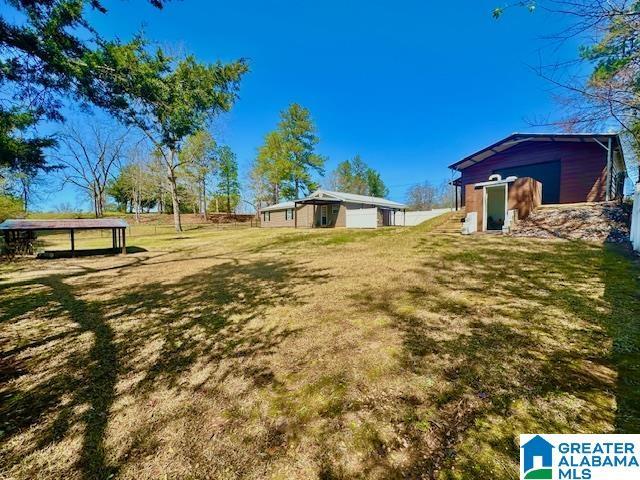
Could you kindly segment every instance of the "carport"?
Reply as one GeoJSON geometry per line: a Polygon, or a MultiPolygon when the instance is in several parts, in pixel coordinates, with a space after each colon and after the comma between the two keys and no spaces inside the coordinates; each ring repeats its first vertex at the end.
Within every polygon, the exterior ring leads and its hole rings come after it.
{"type": "Polygon", "coordinates": [[[39,231],[68,231],[70,236],[71,257],[75,256],[76,251],[75,244],[75,232],[83,230],[102,230],[106,229],[112,231],[112,249],[114,253],[119,251],[123,254],[126,254],[126,229],[128,225],[124,220],[116,218],[106,218],[102,219],[63,219],[41,220],[11,219],[6,220],[0,224],[0,229],[3,233],[5,245],[9,246],[18,244],[25,240],[35,239],[35,234],[39,231]]]}
{"type": "MultiPolygon", "coordinates": [[[[319,198],[309,197],[294,201],[294,227],[298,228],[298,217],[297,213],[298,209],[298,205],[312,205],[313,211],[313,219],[318,218],[319,228],[331,226],[329,219],[330,215],[329,207],[333,205],[340,205],[343,200],[323,197],[319,198]]],[[[315,227],[314,223],[313,227],[315,227]]]]}

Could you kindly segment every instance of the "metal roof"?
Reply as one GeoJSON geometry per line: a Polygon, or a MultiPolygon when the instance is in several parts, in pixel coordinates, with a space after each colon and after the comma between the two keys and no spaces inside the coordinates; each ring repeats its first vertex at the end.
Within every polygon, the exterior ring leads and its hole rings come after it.
{"type": "Polygon", "coordinates": [[[323,199],[353,203],[367,204],[384,207],[395,208],[406,208],[406,205],[401,203],[392,201],[384,198],[342,192],[332,191],[320,189],[321,190],[317,190],[307,197],[296,201],[299,203],[309,200],[317,199],[319,200],[323,199]]]}
{"type": "Polygon", "coordinates": [[[123,219],[115,218],[103,218],[99,219],[54,219],[46,220],[8,219],[0,224],[0,230],[59,230],[82,229],[125,228],[129,225],[123,219]]]}
{"type": "Polygon", "coordinates": [[[285,201],[287,202],[283,202],[269,206],[260,209],[260,211],[266,211],[279,210],[290,209],[294,208],[294,202],[292,201],[285,201]]]}
{"type": "Polygon", "coordinates": [[[406,205],[383,198],[356,194],[318,189],[308,196],[294,201],[283,202],[260,209],[260,211],[269,211],[293,208],[295,203],[321,203],[324,201],[327,203],[340,203],[344,202],[365,204],[389,208],[395,208],[399,209],[406,208],[406,205]]]}
{"type": "MultiPolygon", "coordinates": [[[[528,141],[553,141],[576,142],[601,141],[613,140],[620,146],[619,134],[614,133],[521,133],[516,132],[502,139],[495,143],[476,152],[449,166],[449,168],[460,171],[479,162],[504,151],[520,143],[528,141]]],[[[620,151],[622,157],[622,148],[620,151]]]]}

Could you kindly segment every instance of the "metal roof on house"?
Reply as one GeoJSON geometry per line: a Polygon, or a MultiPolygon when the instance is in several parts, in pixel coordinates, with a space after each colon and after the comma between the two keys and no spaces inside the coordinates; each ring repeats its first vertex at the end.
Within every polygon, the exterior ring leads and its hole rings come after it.
{"type": "Polygon", "coordinates": [[[401,203],[392,201],[384,198],[342,192],[332,191],[320,189],[321,190],[317,190],[307,197],[296,201],[298,202],[302,202],[313,199],[321,199],[325,198],[328,200],[338,200],[343,202],[367,204],[383,207],[396,208],[406,208],[406,205],[401,203]]]}
{"type": "Polygon", "coordinates": [[[123,219],[115,218],[102,218],[100,219],[52,219],[48,220],[14,219],[8,219],[0,224],[0,230],[51,230],[92,229],[125,228],[129,225],[123,219]]]}
{"type": "Polygon", "coordinates": [[[309,203],[321,203],[325,201],[328,203],[340,203],[345,202],[372,205],[385,208],[392,208],[401,209],[406,208],[406,205],[401,203],[392,201],[384,198],[341,192],[318,189],[308,196],[294,201],[283,202],[260,209],[262,211],[284,210],[285,209],[294,208],[294,204],[309,203]]]}
{"type": "Polygon", "coordinates": [[[615,133],[520,133],[516,132],[466,157],[461,160],[450,165],[449,168],[460,171],[523,142],[530,141],[541,141],[585,142],[596,141],[605,142],[610,139],[617,143],[622,157],[622,150],[619,135],[615,133]]]}
{"type": "Polygon", "coordinates": [[[292,201],[288,201],[284,202],[280,202],[280,203],[265,207],[260,209],[260,211],[269,211],[280,210],[291,209],[295,207],[294,202],[292,201]]]}

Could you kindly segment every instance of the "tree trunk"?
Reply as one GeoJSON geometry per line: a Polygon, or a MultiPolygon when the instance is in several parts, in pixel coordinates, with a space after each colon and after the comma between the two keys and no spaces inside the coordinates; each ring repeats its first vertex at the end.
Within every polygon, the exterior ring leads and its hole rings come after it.
{"type": "Polygon", "coordinates": [[[103,217],[104,211],[104,191],[99,188],[98,187],[97,194],[97,217],[103,217]]]}
{"type": "Polygon", "coordinates": [[[94,187],[93,191],[93,195],[94,211],[94,216],[99,219],[98,204],[97,193],[94,187]]]}
{"type": "Polygon", "coordinates": [[[140,193],[137,189],[134,193],[134,195],[136,200],[135,211],[135,219],[136,223],[140,223],[140,193]]]}
{"type": "Polygon", "coordinates": [[[202,195],[202,199],[201,212],[203,219],[207,219],[207,212],[206,191],[206,181],[204,177],[203,176],[201,185],[202,187],[201,193],[202,195]]]}
{"type": "Polygon", "coordinates": [[[29,198],[28,191],[28,190],[25,186],[23,189],[23,202],[24,212],[25,214],[28,213],[28,196],[29,198]]]}
{"type": "MultiPolygon", "coordinates": [[[[176,232],[181,232],[182,230],[181,224],[180,209],[178,193],[177,188],[177,183],[174,170],[171,165],[167,165],[167,171],[170,188],[170,191],[172,199],[173,210],[174,224],[176,232]]],[[[173,159],[173,151],[171,154],[173,159]]],[[[173,163],[171,160],[171,164],[173,163]]]]}

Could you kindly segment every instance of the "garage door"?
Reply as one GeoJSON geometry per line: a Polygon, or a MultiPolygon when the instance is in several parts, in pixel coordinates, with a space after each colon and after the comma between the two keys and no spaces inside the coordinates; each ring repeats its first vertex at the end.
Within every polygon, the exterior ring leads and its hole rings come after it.
{"type": "Polygon", "coordinates": [[[346,227],[351,228],[377,228],[377,208],[365,208],[361,209],[346,209],[346,227]]]}

